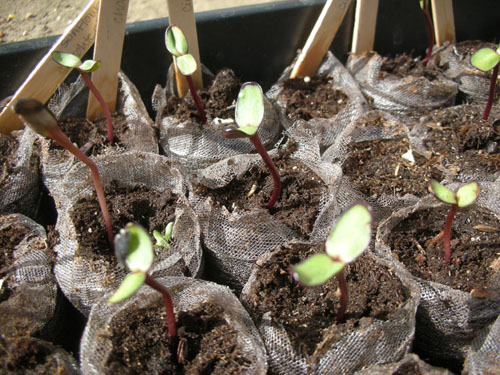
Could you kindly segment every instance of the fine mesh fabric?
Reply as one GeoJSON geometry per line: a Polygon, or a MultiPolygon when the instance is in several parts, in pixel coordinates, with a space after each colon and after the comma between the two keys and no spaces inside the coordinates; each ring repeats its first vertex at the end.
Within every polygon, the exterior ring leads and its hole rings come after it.
{"type": "MultiPolygon", "coordinates": [[[[108,146],[102,154],[112,154],[135,150],[154,153],[158,153],[159,151],[154,125],[148,113],[137,89],[124,73],[118,72],[119,88],[116,107],[116,111],[127,118],[127,129],[122,137],[122,146],[108,146]]],[[[43,181],[51,193],[58,189],[60,182],[69,170],[78,160],[70,153],[65,150],[51,149],[50,146],[53,141],[42,137],[42,175],[43,181]]],[[[86,107],[88,90],[80,78],[69,86],[61,86],[49,103],[48,106],[58,118],[65,117],[84,117],[85,113],[81,113],[86,107]],[[75,106],[79,110],[74,110],[75,106]]]]}
{"type": "MultiPolygon", "coordinates": [[[[420,303],[417,314],[417,336],[419,340],[418,346],[424,354],[443,360],[463,361],[474,337],[479,331],[494,320],[500,313],[500,300],[497,287],[493,286],[492,293],[488,298],[483,299],[473,298],[469,293],[446,286],[442,284],[420,279],[411,275],[405,267],[395,259],[387,242],[388,236],[396,225],[417,210],[436,208],[444,205],[431,196],[420,200],[414,205],[397,210],[378,227],[375,249],[380,256],[393,260],[397,267],[403,270],[402,275],[406,278],[414,278],[418,283],[421,290],[420,303]]],[[[476,204],[492,210],[490,206],[483,206],[486,201],[479,199],[476,204]]],[[[449,188],[456,192],[458,185],[450,184],[449,188]]],[[[498,204],[493,213],[498,214],[498,204]]]]}
{"type": "Polygon", "coordinates": [[[409,75],[402,77],[392,74],[383,74],[381,68],[385,58],[373,52],[358,55],[350,54],[346,66],[360,86],[362,92],[373,103],[373,108],[398,113],[425,112],[429,109],[452,105],[458,91],[456,83],[444,77],[440,77],[434,80],[430,80],[423,76],[415,76],[409,75]]]}
{"type": "MultiPolygon", "coordinates": [[[[130,188],[140,186],[160,191],[171,190],[178,198],[175,210],[175,222],[173,230],[173,242],[170,250],[157,249],[154,263],[150,272],[155,277],[170,275],[183,275],[182,270],[185,264],[192,276],[200,275],[201,269],[200,226],[196,217],[186,198],[188,185],[177,167],[178,163],[157,154],[132,151],[127,153],[102,156],[95,158],[104,187],[109,186],[112,180],[117,181],[119,186],[130,188]]],[[[59,201],[59,213],[56,229],[59,233],[60,241],[55,248],[57,258],[55,273],[61,288],[69,300],[82,312],[87,316],[94,302],[105,292],[117,288],[127,271],[116,265],[112,266],[106,259],[102,258],[102,262],[75,256],[79,251],[79,236],[71,217],[71,213],[78,199],[91,196],[95,190],[88,168],[79,162],[68,173],[62,183],[60,196],[54,198],[59,201]]]]}
{"type": "Polygon", "coordinates": [[[475,375],[496,374],[500,373],[500,315],[495,321],[495,322],[481,330],[472,342],[465,361],[463,373],[465,375],[475,375]]]}
{"type": "MultiPolygon", "coordinates": [[[[361,325],[354,331],[337,340],[330,336],[326,335],[322,342],[318,344],[314,353],[310,357],[293,347],[287,332],[281,323],[272,319],[271,312],[264,313],[257,327],[264,342],[267,351],[269,367],[274,374],[292,375],[313,374],[321,375],[344,374],[351,373],[366,366],[397,361],[403,357],[410,349],[414,335],[415,325],[415,316],[419,298],[418,286],[412,280],[401,280],[408,293],[408,300],[392,318],[385,321],[376,319],[365,326],[361,325]]],[[[254,267],[251,275],[244,287],[240,298],[243,303],[250,298],[252,291],[252,286],[257,280],[258,267],[254,267]]],[[[370,253],[373,261],[392,269],[392,262],[383,260],[370,253]]],[[[275,253],[269,252],[258,259],[257,264],[262,265],[269,261],[275,253]]]]}
{"type": "Polygon", "coordinates": [[[8,268],[6,263],[1,270],[3,283],[1,291],[2,295],[6,289],[11,291],[7,299],[0,301],[0,334],[6,337],[39,333],[54,316],[55,312],[57,288],[55,279],[52,269],[52,249],[47,248],[46,233],[42,226],[22,214],[8,214],[0,217],[0,231],[4,231],[19,227],[25,232],[15,249],[0,249],[9,252],[13,250],[13,262],[8,268]]]}
{"type": "MultiPolygon", "coordinates": [[[[168,288],[173,300],[174,309],[177,315],[180,311],[191,311],[206,302],[210,302],[221,307],[224,311],[224,316],[227,322],[238,334],[238,345],[248,362],[245,368],[241,368],[240,374],[248,374],[265,375],[267,370],[267,362],[264,346],[256,328],[247,312],[229,288],[208,281],[179,277],[165,277],[157,280],[168,288]]],[[[161,299],[161,294],[143,284],[135,295],[120,303],[108,304],[107,300],[111,295],[111,293],[104,294],[93,307],[81,341],[80,352],[81,371],[84,375],[99,374],[108,374],[105,364],[112,347],[111,339],[107,333],[113,322],[114,317],[121,311],[146,307],[161,299]]],[[[158,319],[165,320],[165,312],[163,308],[158,315],[158,319]]]]}
{"type": "Polygon", "coordinates": [[[412,373],[420,375],[454,375],[449,370],[432,366],[422,360],[416,354],[410,353],[398,362],[386,364],[370,366],[362,370],[355,372],[355,375],[395,375],[410,374],[412,373]]]}

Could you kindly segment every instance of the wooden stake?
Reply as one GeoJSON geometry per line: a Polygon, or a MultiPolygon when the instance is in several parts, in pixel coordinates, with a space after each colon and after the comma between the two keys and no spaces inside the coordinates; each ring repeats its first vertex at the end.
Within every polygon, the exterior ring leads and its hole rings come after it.
{"type": "Polygon", "coordinates": [[[58,64],[52,60],[51,55],[53,51],[58,50],[74,54],[81,58],[88,50],[94,42],[96,28],[95,28],[98,11],[98,0],[91,0],[82,12],[68,28],[42,59],[15,93],[12,99],[0,114],[0,132],[6,134],[14,130],[23,128],[23,124],[11,109],[13,101],[20,98],[33,98],[45,103],[69,74],[71,70],[58,64]]]}
{"type": "Polygon", "coordinates": [[[445,41],[456,42],[453,8],[452,0],[431,0],[434,27],[435,31],[436,46],[441,46],[445,41]]]}
{"type": "MultiPolygon", "coordinates": [[[[195,18],[193,4],[193,0],[167,0],[167,4],[169,17],[169,21],[170,25],[175,25],[181,28],[187,40],[189,48],[189,52],[195,59],[198,65],[198,69],[192,76],[196,90],[203,87],[198,41],[195,18]]],[[[175,68],[177,87],[179,97],[184,97],[189,89],[185,77],[175,68]]]]}
{"type": "Polygon", "coordinates": [[[344,17],[351,0],[327,0],[319,17],[309,36],[303,49],[299,55],[295,65],[291,71],[290,78],[310,76],[314,76],[334,38],[335,35],[344,17]]]}
{"type": "Polygon", "coordinates": [[[360,54],[364,52],[368,52],[373,50],[374,46],[375,33],[379,0],[357,0],[352,44],[351,51],[354,54],[360,54]]]}
{"type": "MultiPolygon", "coordinates": [[[[94,60],[101,60],[102,64],[98,70],[92,73],[92,81],[101,94],[111,112],[115,111],[118,86],[118,73],[120,69],[129,0],[100,0],[97,23],[96,36],[93,56],[94,60]]],[[[87,109],[87,119],[93,119],[98,114],[103,112],[101,107],[95,96],[90,92],[87,109]]]]}

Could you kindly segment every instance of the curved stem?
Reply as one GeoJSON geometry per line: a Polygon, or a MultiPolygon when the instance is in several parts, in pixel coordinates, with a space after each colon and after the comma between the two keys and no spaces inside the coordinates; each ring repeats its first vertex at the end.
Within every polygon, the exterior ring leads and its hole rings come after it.
{"type": "Polygon", "coordinates": [[[173,304],[170,294],[167,288],[158,282],[154,279],[146,272],[146,278],[145,283],[149,286],[157,291],[162,294],[163,299],[166,312],[166,316],[168,332],[169,335],[172,340],[176,340],[177,338],[176,326],[175,315],[174,311],[173,304]]]}
{"type": "Polygon", "coordinates": [[[273,192],[271,197],[265,207],[269,209],[273,207],[279,196],[281,191],[281,182],[280,178],[279,173],[273,162],[269,156],[269,155],[264,147],[261,142],[257,132],[250,138],[257,151],[264,161],[271,173],[273,178],[274,186],[273,192]]]}
{"type": "Polygon", "coordinates": [[[490,83],[488,99],[483,115],[483,120],[488,120],[489,114],[491,110],[493,102],[495,91],[498,73],[500,64],[497,64],[493,69],[492,74],[490,79],[490,83]]]}
{"type": "Polygon", "coordinates": [[[203,105],[199,96],[196,91],[191,75],[185,75],[192,96],[195,102],[202,120],[202,124],[206,124],[207,120],[205,111],[204,110],[203,105]]]}
{"type": "Polygon", "coordinates": [[[340,292],[339,308],[338,308],[336,316],[336,323],[339,324],[343,322],[344,316],[346,310],[348,298],[348,290],[344,272],[342,269],[340,272],[336,274],[337,282],[338,280],[338,285],[340,292]]]}
{"type": "Polygon", "coordinates": [[[110,145],[113,141],[113,128],[112,123],[111,114],[107,105],[100,93],[91,80],[87,73],[83,70],[77,69],[81,75],[83,79],[91,91],[99,102],[103,110],[106,117],[107,125],[107,138],[110,145]]]}
{"type": "Polygon", "coordinates": [[[444,261],[445,263],[449,263],[451,259],[451,244],[450,246],[451,231],[453,219],[457,210],[458,206],[456,204],[452,205],[452,206],[445,223],[445,226],[443,232],[443,237],[444,257],[444,261]]]}
{"type": "Polygon", "coordinates": [[[430,59],[434,45],[434,29],[431,17],[429,11],[427,9],[423,10],[429,34],[429,43],[427,53],[423,63],[424,64],[424,68],[426,67],[430,59]]]}
{"type": "Polygon", "coordinates": [[[105,199],[104,192],[101,181],[97,165],[70,141],[60,128],[50,128],[49,131],[51,138],[62,147],[66,149],[90,168],[98,200],[104,221],[108,236],[108,240],[112,250],[114,246],[114,240],[111,220],[105,199]]]}

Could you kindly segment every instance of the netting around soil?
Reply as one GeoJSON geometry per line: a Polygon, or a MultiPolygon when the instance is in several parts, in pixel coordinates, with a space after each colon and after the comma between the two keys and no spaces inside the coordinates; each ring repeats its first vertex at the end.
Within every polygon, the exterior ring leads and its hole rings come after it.
{"type": "MultiPolygon", "coordinates": [[[[254,324],[247,312],[229,288],[207,281],[188,278],[174,277],[165,277],[157,280],[168,288],[173,300],[175,312],[194,310],[205,302],[210,302],[222,308],[224,312],[224,317],[227,322],[238,334],[237,342],[242,354],[248,361],[247,365],[241,369],[241,374],[266,374],[267,362],[265,351],[262,341],[254,324]]],[[[161,299],[161,295],[156,291],[146,286],[141,286],[137,293],[130,298],[120,303],[112,304],[107,303],[110,293],[104,294],[93,307],[81,341],[80,354],[81,370],[84,375],[107,373],[105,364],[111,350],[112,346],[108,331],[118,313],[130,309],[140,309],[152,305],[161,299]]],[[[165,312],[163,308],[157,319],[165,320],[165,312]]]]}
{"type": "MultiPolygon", "coordinates": [[[[104,187],[109,186],[114,179],[119,186],[131,188],[141,186],[162,192],[168,189],[177,196],[173,234],[174,240],[169,251],[156,251],[155,260],[151,270],[152,276],[159,277],[170,275],[183,275],[182,270],[186,266],[192,276],[198,276],[202,270],[202,255],[200,245],[200,228],[198,220],[187,200],[188,185],[178,168],[178,163],[158,154],[139,152],[127,152],[127,153],[102,156],[95,159],[104,187]]],[[[80,247],[78,231],[84,229],[75,227],[71,214],[79,199],[92,196],[95,190],[88,167],[79,162],[70,171],[61,183],[60,194],[54,198],[59,201],[58,220],[56,226],[60,240],[55,247],[57,258],[55,272],[59,285],[69,300],[81,311],[87,315],[94,302],[105,292],[117,287],[127,272],[116,264],[112,267],[109,262],[95,263],[91,258],[77,257],[80,247]]]]}
{"type": "Polygon", "coordinates": [[[8,297],[0,303],[0,333],[4,336],[30,335],[40,333],[54,316],[55,312],[57,290],[56,281],[52,270],[53,262],[53,251],[47,247],[45,230],[38,224],[21,214],[8,214],[0,217],[0,231],[13,235],[13,229],[17,232],[21,230],[25,233],[19,238],[19,242],[14,249],[1,249],[8,254],[13,252],[13,263],[8,266],[4,264],[1,270],[2,278],[1,294],[8,290],[8,297]]]}
{"type": "MultiPolygon", "coordinates": [[[[417,285],[411,280],[400,278],[408,294],[408,299],[404,305],[388,319],[384,321],[375,318],[369,323],[365,325],[361,324],[352,332],[344,335],[339,339],[333,339],[326,335],[313,354],[309,356],[293,346],[290,338],[285,328],[280,322],[273,319],[270,312],[263,313],[257,326],[265,345],[267,352],[269,367],[274,374],[300,375],[305,374],[332,375],[352,373],[357,370],[372,365],[397,361],[409,352],[414,335],[415,325],[415,315],[419,300],[419,290],[417,285]]],[[[253,269],[250,277],[244,287],[240,298],[244,303],[250,296],[253,284],[258,282],[258,271],[260,267],[270,261],[275,252],[268,252],[257,260],[258,266],[253,269]]],[[[392,261],[386,261],[369,253],[374,262],[392,270],[392,261]]],[[[400,279],[396,270],[395,275],[400,279]]]]}
{"type": "MultiPolygon", "coordinates": [[[[134,150],[155,153],[159,153],[158,141],[156,136],[153,122],[148,113],[137,89],[124,73],[118,72],[119,88],[116,107],[116,112],[126,117],[127,127],[121,137],[121,146],[108,146],[102,154],[111,154],[134,150]]],[[[65,150],[51,149],[52,140],[41,137],[42,141],[41,163],[42,167],[42,180],[51,193],[58,188],[60,182],[69,170],[78,160],[73,155],[65,150]]],[[[48,104],[49,108],[60,118],[83,118],[86,114],[81,112],[86,108],[88,90],[80,77],[76,82],[68,86],[61,86],[48,104]]]]}
{"type": "Polygon", "coordinates": [[[463,373],[465,375],[477,375],[498,374],[500,371],[500,315],[495,321],[487,327],[483,328],[477,335],[472,342],[465,361],[463,373]]]}
{"type": "MultiPolygon", "coordinates": [[[[479,331],[494,320],[500,313],[500,301],[497,290],[492,289],[489,297],[482,299],[472,297],[470,293],[455,289],[446,285],[421,279],[411,275],[402,263],[396,261],[388,244],[387,239],[392,230],[403,220],[411,214],[420,210],[439,207],[445,205],[437,202],[436,198],[430,196],[420,200],[415,204],[396,211],[379,225],[376,237],[375,252],[381,256],[393,260],[396,268],[400,269],[403,277],[416,279],[422,292],[417,313],[417,336],[419,340],[418,345],[421,351],[435,359],[460,362],[464,360],[466,354],[470,347],[472,339],[477,335],[479,331]]],[[[496,191],[498,187],[493,184],[483,185],[483,191],[476,204],[491,210],[498,218],[499,208],[498,203],[481,197],[488,197],[488,192],[496,191]]],[[[449,184],[449,188],[456,192],[457,184],[449,184]]]]}
{"type": "Polygon", "coordinates": [[[453,375],[453,373],[446,369],[432,366],[420,359],[416,354],[410,353],[398,362],[386,364],[370,366],[362,370],[355,372],[355,375],[398,375],[407,374],[430,375],[453,375]]]}
{"type": "Polygon", "coordinates": [[[374,108],[397,113],[425,112],[431,109],[453,105],[458,91],[457,83],[440,75],[432,81],[423,76],[406,75],[405,77],[384,73],[382,69],[385,57],[380,56],[375,51],[358,55],[350,54],[346,66],[357,82],[363,93],[371,102],[374,108]]]}

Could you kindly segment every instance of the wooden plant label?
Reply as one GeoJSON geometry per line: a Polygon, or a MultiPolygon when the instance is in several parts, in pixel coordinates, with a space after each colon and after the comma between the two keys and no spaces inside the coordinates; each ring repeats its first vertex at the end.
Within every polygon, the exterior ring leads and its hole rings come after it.
{"type": "Polygon", "coordinates": [[[315,75],[328,49],[329,48],[351,2],[351,0],[327,0],[319,17],[312,31],[307,40],[303,49],[299,55],[290,75],[291,78],[310,76],[311,77],[315,75]]]}
{"type": "MultiPolygon", "coordinates": [[[[193,4],[193,0],[167,0],[167,4],[169,17],[169,25],[175,25],[181,28],[187,40],[189,48],[189,53],[195,58],[198,68],[192,77],[196,90],[203,87],[201,67],[196,26],[193,4]]],[[[179,71],[175,68],[177,87],[179,97],[183,97],[189,89],[186,80],[179,71]]]]}
{"type": "Polygon", "coordinates": [[[456,38],[455,33],[454,19],[453,8],[452,0],[431,0],[431,4],[432,10],[435,33],[436,45],[441,46],[446,41],[455,42],[456,38]]]}
{"type": "Polygon", "coordinates": [[[374,46],[375,33],[379,0],[357,0],[352,44],[351,51],[354,54],[360,54],[364,52],[372,51],[374,46]]]}
{"type": "Polygon", "coordinates": [[[14,130],[23,128],[23,124],[11,108],[13,101],[20,98],[34,98],[43,103],[45,103],[69,74],[71,70],[58,64],[52,60],[51,53],[56,50],[71,53],[81,58],[87,52],[94,42],[99,0],[91,0],[82,12],[67,29],[42,59],[26,79],[14,95],[12,99],[0,114],[0,132],[6,134],[14,130]]]}
{"type": "MultiPolygon", "coordinates": [[[[118,86],[118,73],[120,69],[128,8],[129,0],[100,0],[97,24],[96,39],[93,59],[102,61],[102,63],[98,70],[92,73],[92,81],[101,94],[111,112],[115,111],[118,86]]],[[[87,119],[93,119],[97,114],[102,113],[102,109],[95,96],[90,92],[87,109],[87,119]]]]}

